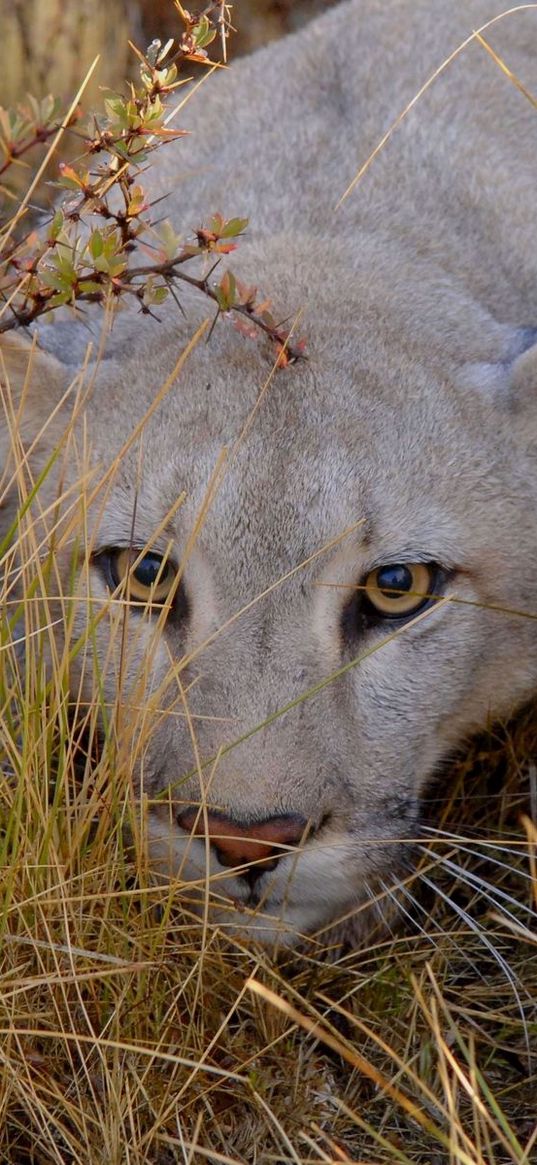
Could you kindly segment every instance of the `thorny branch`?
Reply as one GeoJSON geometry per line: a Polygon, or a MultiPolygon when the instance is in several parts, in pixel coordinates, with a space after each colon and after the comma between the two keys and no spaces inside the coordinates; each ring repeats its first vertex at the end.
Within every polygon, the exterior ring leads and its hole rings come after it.
{"type": "MultiPolygon", "coordinates": [[[[276,346],[278,365],[287,365],[304,355],[304,341],[295,342],[286,328],[274,320],[269,300],[257,301],[257,288],[246,286],[227,268],[218,281],[211,279],[222,257],[235,250],[249,220],[215,213],[185,241],[168,222],[157,224],[150,218],[152,208],[139,181],[140,168],[155,150],[185,133],[166,126],[167,102],[175,90],[189,79],[178,75],[186,62],[213,67],[219,63],[209,58],[207,49],[219,33],[224,61],[226,41],[230,27],[230,5],[221,0],[194,16],[177,0],[173,1],[183,28],[177,40],[153,41],[144,54],[132,45],[139,62],[140,83],[130,83],[126,96],[110,93],[104,101],[104,115],[93,115],[84,129],[71,130],[80,135],[85,149],[77,163],[60,162],[58,185],[69,193],[46,226],[2,245],[2,227],[0,223],[0,296],[5,305],[0,311],[0,333],[25,326],[64,305],[79,313],[83,304],[118,302],[127,296],[136,297],[142,314],[153,314],[180,281],[188,284],[216,304],[215,324],[220,314],[234,317],[238,330],[252,337],[258,329],[276,346]],[[217,259],[208,273],[198,276],[185,271],[185,265],[204,257],[217,259]],[[141,250],[152,255],[149,264],[135,263],[141,250]]],[[[50,97],[39,103],[30,97],[27,105],[10,112],[0,109],[0,176],[36,145],[54,134],[60,122],[58,103],[50,97]]]]}

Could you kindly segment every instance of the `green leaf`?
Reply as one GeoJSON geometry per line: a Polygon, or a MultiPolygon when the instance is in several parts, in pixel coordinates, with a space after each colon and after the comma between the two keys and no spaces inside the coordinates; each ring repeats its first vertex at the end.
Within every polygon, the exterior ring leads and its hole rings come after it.
{"type": "Polygon", "coordinates": [[[42,100],[40,104],[40,117],[44,125],[47,125],[59,118],[61,110],[61,100],[48,93],[42,100]]]}
{"type": "Polygon", "coordinates": [[[49,306],[55,308],[66,304],[72,302],[72,290],[61,292],[51,297],[48,302],[49,306]]]}
{"type": "Polygon", "coordinates": [[[178,74],[177,65],[173,64],[165,69],[165,79],[164,84],[168,86],[173,84],[177,78],[178,74]]]}
{"type": "Polygon", "coordinates": [[[144,288],[143,299],[144,303],[148,306],[157,306],[167,298],[169,293],[167,287],[156,283],[155,278],[150,276],[148,278],[144,288]]]}
{"type": "Polygon", "coordinates": [[[60,175],[61,173],[60,184],[70,189],[81,190],[82,184],[80,177],[76,173],[74,169],[61,161],[59,164],[60,175]]]}
{"type": "Polygon", "coordinates": [[[54,256],[52,261],[58,272],[64,276],[70,278],[74,277],[74,265],[71,251],[67,252],[58,250],[54,256]]]}
{"type": "Polygon", "coordinates": [[[40,269],[40,281],[43,286],[61,291],[65,290],[70,284],[66,282],[65,277],[50,269],[40,269]]]}
{"type": "Polygon", "coordinates": [[[129,117],[126,100],[119,96],[114,96],[106,98],[104,102],[106,113],[111,124],[110,129],[116,122],[119,129],[127,129],[129,125],[129,117]]]}
{"type": "Polygon", "coordinates": [[[163,252],[166,259],[170,260],[174,259],[180,250],[181,242],[180,236],[176,233],[169,220],[165,220],[155,231],[160,248],[163,252]]]}
{"type": "Polygon", "coordinates": [[[103,238],[101,233],[98,229],[92,232],[89,243],[89,250],[91,255],[94,260],[98,258],[103,252],[103,238]]]}
{"type": "Polygon", "coordinates": [[[236,217],[231,219],[226,222],[223,228],[220,232],[220,238],[238,237],[247,227],[249,222],[249,218],[240,218],[236,217]]]}
{"type": "Polygon", "coordinates": [[[94,267],[97,272],[104,274],[110,274],[109,260],[107,256],[102,254],[96,258],[94,262],[94,267]]]}
{"type": "Polygon", "coordinates": [[[169,288],[162,286],[155,288],[153,293],[154,299],[154,303],[158,305],[166,300],[169,294],[169,288]]]}
{"type": "Polygon", "coordinates": [[[102,292],[102,285],[90,279],[79,282],[78,287],[81,293],[93,293],[102,292]]]}
{"type": "Polygon", "coordinates": [[[229,310],[236,303],[236,281],[232,271],[226,271],[220,282],[215,288],[215,292],[220,310],[224,312],[229,310]]]}
{"type": "Polygon", "coordinates": [[[208,229],[211,233],[220,237],[226,224],[224,217],[220,212],[216,212],[209,221],[208,229]]]}
{"type": "Polygon", "coordinates": [[[49,229],[49,240],[56,242],[64,225],[64,217],[61,210],[57,210],[54,215],[52,222],[49,229]]]}
{"type": "Polygon", "coordinates": [[[197,48],[204,48],[214,40],[216,36],[216,31],[211,25],[207,17],[203,15],[192,30],[192,35],[197,48]]]}
{"type": "Polygon", "coordinates": [[[41,113],[40,104],[36,98],[32,94],[28,93],[26,97],[28,104],[34,123],[38,123],[41,119],[41,113]]]}
{"type": "Polygon", "coordinates": [[[112,278],[116,277],[124,272],[127,266],[126,259],[118,257],[117,258],[111,259],[109,265],[109,273],[112,278]]]}
{"type": "Polygon", "coordinates": [[[141,186],[133,186],[130,191],[127,213],[129,217],[136,217],[147,207],[144,190],[141,186]]]}

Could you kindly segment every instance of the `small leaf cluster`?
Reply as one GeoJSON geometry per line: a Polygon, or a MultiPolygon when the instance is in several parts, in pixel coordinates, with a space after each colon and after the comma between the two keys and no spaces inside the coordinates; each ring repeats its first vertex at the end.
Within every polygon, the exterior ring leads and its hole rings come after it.
{"type": "MultiPolygon", "coordinates": [[[[178,40],[153,41],[144,53],[132,45],[139,62],[139,82],[129,84],[125,94],[108,93],[101,115],[96,114],[76,132],[82,140],[82,152],[75,163],[60,162],[56,184],[64,195],[47,227],[23,233],[8,221],[0,230],[0,332],[27,325],[61,307],[68,306],[80,314],[88,303],[118,304],[134,296],[141,312],[152,315],[170,294],[177,300],[177,285],[184,281],[214,302],[217,310],[215,318],[232,313],[248,336],[260,328],[277,347],[277,363],[282,366],[302,355],[303,345],[293,345],[289,332],[275,322],[266,302],[256,303],[256,289],[244,287],[229,269],[218,280],[212,277],[221,260],[235,250],[249,220],[236,216],[229,218],[217,211],[183,239],[169,222],[154,221],[154,208],[141,183],[142,171],[155,150],[182,136],[185,131],[168,127],[168,103],[175,90],[188,81],[180,73],[187,62],[218,67],[206,50],[217,36],[217,25],[226,32],[227,5],[221,0],[197,17],[173,0],[182,26],[178,40]],[[197,261],[196,274],[184,268],[197,261]]],[[[59,105],[49,97],[39,104],[30,98],[28,108],[11,113],[0,109],[0,140],[6,169],[39,141],[45,141],[61,125],[59,105]]]]}
{"type": "MultiPolygon", "coordinates": [[[[26,102],[12,109],[0,108],[0,180],[11,167],[28,167],[28,163],[22,161],[25,155],[36,146],[45,142],[57,132],[61,123],[61,101],[49,95],[40,101],[29,95],[26,102]]],[[[0,186],[0,194],[9,198],[14,198],[12,191],[2,182],[0,186]]]]}

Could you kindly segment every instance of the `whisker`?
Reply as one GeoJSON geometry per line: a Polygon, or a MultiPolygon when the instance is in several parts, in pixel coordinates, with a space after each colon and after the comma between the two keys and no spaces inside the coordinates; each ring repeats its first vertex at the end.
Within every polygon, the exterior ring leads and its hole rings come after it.
{"type": "MultiPolygon", "coordinates": [[[[512,875],[515,871],[518,878],[519,877],[533,884],[533,877],[529,872],[517,867],[516,870],[506,862],[503,862],[499,859],[487,854],[482,854],[478,851],[468,846],[457,846],[457,848],[471,856],[484,860],[503,870],[512,875]]],[[[516,853],[511,856],[516,857],[520,856],[520,850],[516,853]]],[[[506,850],[508,853],[512,851],[506,850]]]]}
{"type": "MultiPolygon", "coordinates": [[[[402,882],[397,884],[396,888],[397,892],[403,895],[414,909],[418,911],[429,921],[430,917],[424,906],[411,892],[406,883],[402,882]]],[[[413,926],[417,928],[422,936],[434,947],[436,947],[435,939],[409,910],[406,910],[401,903],[399,903],[400,909],[409,920],[413,926]]],[[[435,924],[437,930],[441,929],[435,924]]]]}
{"type": "Polygon", "coordinates": [[[467,926],[476,936],[491,955],[502,971],[512,990],[522,1022],[527,1054],[529,1063],[531,1059],[531,1054],[526,1017],[517,985],[517,979],[503,956],[495,946],[479,923],[432,880],[422,873],[421,880],[452,909],[454,913],[464,921],[467,926]]]}
{"type": "MultiPolygon", "coordinates": [[[[445,925],[437,922],[419,900],[409,889],[408,880],[404,884],[405,892],[414,904],[426,918],[429,925],[433,924],[439,940],[443,942],[448,942],[458,958],[462,958],[474,977],[484,983],[486,982],[486,977],[478,965],[472,958],[465,946],[459,942],[457,934],[446,929],[445,925]]],[[[412,881],[425,881],[423,873],[419,868],[408,867],[412,869],[412,881]]],[[[402,889],[402,884],[398,887],[402,889]]]]}
{"type": "Polygon", "coordinates": [[[434,939],[403,904],[397,897],[398,892],[404,894],[414,906],[418,905],[411,894],[408,892],[403,884],[392,887],[387,886],[381,878],[378,882],[382,888],[387,899],[392,902],[398,912],[404,916],[413,928],[419,932],[423,938],[434,947],[436,945],[434,939]]]}
{"type": "MultiPolygon", "coordinates": [[[[531,917],[537,919],[537,912],[525,903],[514,898],[505,891],[474,872],[459,865],[447,857],[439,857],[439,863],[462,880],[479,890],[487,900],[491,902],[495,907],[499,907],[512,921],[518,924],[520,920],[496,900],[496,896],[523,911],[531,917]]],[[[419,846],[420,850],[424,853],[428,852],[425,847],[419,846]]]]}
{"type": "MultiPolygon", "coordinates": [[[[423,833],[429,833],[458,847],[468,846],[469,842],[482,846],[487,850],[491,849],[516,856],[528,849],[527,839],[514,840],[510,842],[504,839],[497,841],[487,838],[469,837],[464,835],[422,824],[421,828],[423,833]]],[[[478,851],[478,856],[485,856],[478,851]]]]}

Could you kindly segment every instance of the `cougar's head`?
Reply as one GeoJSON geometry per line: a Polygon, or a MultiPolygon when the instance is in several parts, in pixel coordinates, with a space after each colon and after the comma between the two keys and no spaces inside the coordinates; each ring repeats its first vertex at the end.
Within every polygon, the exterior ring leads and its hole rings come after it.
{"type": "MultiPolygon", "coordinates": [[[[48,467],[33,507],[41,548],[54,541],[56,579],[77,601],[54,609],[82,650],[72,653],[70,688],[115,710],[118,736],[139,799],[147,804],[146,824],[150,865],[200,909],[208,886],[211,917],[266,941],[293,942],[343,921],[353,938],[367,931],[370,899],[408,867],[408,846],[419,828],[420,798],[435,768],[467,735],[528,697],[537,680],[536,592],[537,540],[534,379],[535,359],[522,334],[493,327],[448,364],[432,341],[403,344],[387,309],[375,332],[342,302],[338,337],[313,329],[309,359],[267,379],[266,357],[222,326],[214,344],[201,343],[173,370],[184,344],[171,329],[149,329],[143,352],[102,361],[81,386],[52,358],[34,350],[30,376],[22,343],[4,346],[4,376],[19,404],[6,404],[12,448],[21,434],[24,463],[34,475],[48,467]],[[63,441],[67,424],[70,452],[50,462],[50,450],[63,441]],[[66,422],[67,405],[78,387],[74,421],[66,422]]],[[[2,527],[9,528],[16,508],[12,455],[6,466],[2,527]]]]}

